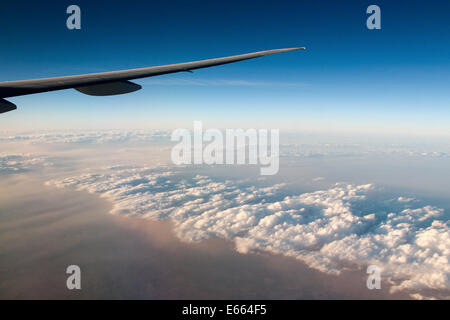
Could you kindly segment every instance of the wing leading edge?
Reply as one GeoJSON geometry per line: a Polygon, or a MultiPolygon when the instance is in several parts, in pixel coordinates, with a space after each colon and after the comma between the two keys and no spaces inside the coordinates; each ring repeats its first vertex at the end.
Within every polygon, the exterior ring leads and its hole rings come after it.
{"type": "Polygon", "coordinates": [[[91,95],[98,96],[121,94],[132,92],[140,89],[140,86],[128,81],[129,80],[180,72],[184,72],[202,68],[206,68],[231,63],[260,57],[283,52],[307,49],[304,47],[298,47],[294,48],[275,49],[226,57],[183,63],[127,70],[99,73],[51,78],[18,81],[2,82],[0,84],[0,113],[7,112],[15,109],[13,104],[1,98],[11,97],[39,93],[73,88],[83,93],[91,95]]]}

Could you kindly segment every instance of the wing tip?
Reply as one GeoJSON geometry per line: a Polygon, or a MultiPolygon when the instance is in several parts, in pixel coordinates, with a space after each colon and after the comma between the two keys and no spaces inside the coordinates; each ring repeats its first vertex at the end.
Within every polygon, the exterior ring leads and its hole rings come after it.
{"type": "Polygon", "coordinates": [[[254,54],[258,54],[261,56],[265,56],[277,53],[288,52],[298,50],[306,50],[306,47],[304,46],[302,47],[295,47],[291,48],[275,49],[269,50],[257,52],[254,54]]]}
{"type": "Polygon", "coordinates": [[[301,50],[305,50],[307,49],[306,46],[301,46],[303,47],[296,47],[290,48],[286,48],[287,51],[301,50]]]}
{"type": "Polygon", "coordinates": [[[278,49],[263,51],[261,52],[265,55],[277,53],[287,52],[299,50],[306,50],[306,46],[301,46],[303,47],[296,47],[286,48],[278,49]]]}

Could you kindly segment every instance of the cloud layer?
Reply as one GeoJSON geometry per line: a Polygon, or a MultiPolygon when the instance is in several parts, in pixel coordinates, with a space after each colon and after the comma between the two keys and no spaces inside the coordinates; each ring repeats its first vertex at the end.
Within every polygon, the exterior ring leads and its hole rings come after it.
{"type": "Polygon", "coordinates": [[[33,154],[0,154],[0,173],[10,173],[27,171],[33,168],[43,167],[52,165],[52,163],[48,161],[45,157],[39,155],[33,154]]]}
{"type": "MultiPolygon", "coordinates": [[[[284,158],[312,158],[337,157],[342,158],[368,156],[394,156],[422,158],[433,158],[448,159],[450,156],[450,151],[448,143],[437,144],[421,143],[415,144],[407,143],[389,144],[377,142],[367,145],[363,143],[354,143],[330,142],[326,139],[322,138],[319,142],[315,140],[316,138],[303,135],[299,133],[282,132],[280,144],[280,156],[284,158]],[[305,143],[287,143],[293,137],[305,143]],[[310,140],[314,141],[312,144],[310,140]]],[[[9,134],[5,132],[0,132],[0,143],[17,142],[23,142],[31,144],[94,144],[128,142],[137,142],[156,141],[163,140],[169,142],[173,130],[79,130],[57,131],[41,131],[17,134],[9,134]]],[[[186,129],[191,130],[192,126],[188,125],[186,129]]],[[[204,129],[208,129],[207,123],[204,129]]]]}
{"type": "Polygon", "coordinates": [[[373,185],[355,185],[337,184],[330,189],[288,196],[286,186],[282,184],[265,187],[252,186],[244,181],[218,180],[203,176],[193,176],[183,170],[165,167],[154,168],[118,167],[105,168],[97,173],[50,181],[46,184],[61,187],[73,187],[106,197],[113,203],[112,213],[154,219],[169,219],[174,222],[176,235],[184,241],[195,242],[214,237],[224,238],[234,241],[237,251],[244,253],[261,250],[294,257],[323,272],[339,274],[343,268],[355,266],[363,267],[374,264],[381,268],[383,278],[392,280],[392,290],[410,290],[414,292],[424,289],[449,290],[450,226],[443,209],[427,205],[421,207],[415,199],[381,197],[373,185]]]}
{"type": "Polygon", "coordinates": [[[0,142],[16,142],[21,141],[33,144],[44,143],[88,143],[97,144],[113,142],[146,141],[150,141],[170,138],[170,132],[162,130],[102,130],[96,131],[53,131],[8,135],[0,135],[0,142]]]}

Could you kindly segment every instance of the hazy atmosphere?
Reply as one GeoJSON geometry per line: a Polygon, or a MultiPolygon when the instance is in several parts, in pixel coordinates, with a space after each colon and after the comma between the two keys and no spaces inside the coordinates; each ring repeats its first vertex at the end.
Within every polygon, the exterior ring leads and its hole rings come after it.
{"type": "Polygon", "coordinates": [[[361,145],[324,143],[327,138],[288,134],[280,135],[305,141],[301,146],[281,143],[280,171],[276,176],[260,176],[257,167],[241,166],[174,166],[169,161],[172,143],[163,131],[132,132],[120,131],[54,133],[53,132],[1,137],[3,153],[1,158],[2,200],[1,293],[4,298],[68,297],[155,298],[368,298],[448,297],[448,243],[449,182],[443,172],[448,172],[450,151],[446,145],[384,144],[361,145]],[[80,294],[73,294],[65,289],[63,266],[71,264],[83,265],[85,286],[80,294]],[[365,268],[370,264],[378,264],[386,275],[381,291],[367,291],[365,268]]]}
{"type": "MultiPolygon", "coordinates": [[[[69,30],[66,25],[68,1],[5,1],[0,12],[0,25],[4,46],[0,52],[0,82],[74,75],[180,63],[274,49],[306,46],[306,50],[279,53],[237,63],[135,80],[142,90],[128,94],[105,97],[88,96],[73,89],[20,96],[0,96],[17,105],[17,110],[0,114],[0,299],[450,299],[450,96],[447,89],[450,80],[449,3],[424,6],[425,1],[377,1],[381,11],[381,29],[371,30],[366,25],[368,1],[126,1],[76,1],[81,10],[81,30],[69,30]],[[237,127],[256,135],[233,146],[232,163],[208,163],[203,149],[214,137],[237,127]],[[81,290],[67,290],[67,266],[76,264],[82,271],[81,290]],[[178,140],[173,138],[176,132],[192,137],[178,156],[188,154],[190,163],[175,163],[174,156],[178,140]],[[381,274],[381,288],[369,289],[367,267],[376,266],[381,274]],[[263,148],[270,149],[273,172],[264,176],[263,148]],[[196,122],[204,125],[199,147],[195,133],[196,122]],[[267,130],[270,143],[260,137],[267,130]]],[[[231,150],[223,142],[210,155],[218,158],[231,150]]]]}

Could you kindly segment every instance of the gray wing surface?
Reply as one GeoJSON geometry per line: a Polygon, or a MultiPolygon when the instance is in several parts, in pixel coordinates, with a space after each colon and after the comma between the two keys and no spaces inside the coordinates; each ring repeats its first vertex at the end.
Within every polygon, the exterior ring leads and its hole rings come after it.
{"type": "Polygon", "coordinates": [[[0,82],[0,113],[7,112],[16,109],[15,105],[1,98],[5,98],[73,88],[82,93],[95,96],[103,96],[129,93],[141,89],[140,85],[127,81],[130,80],[180,72],[188,72],[192,70],[211,67],[260,57],[278,53],[305,49],[305,47],[297,47],[262,51],[220,58],[175,64],[143,68],[90,74],[39,79],[4,82],[0,82]]]}

